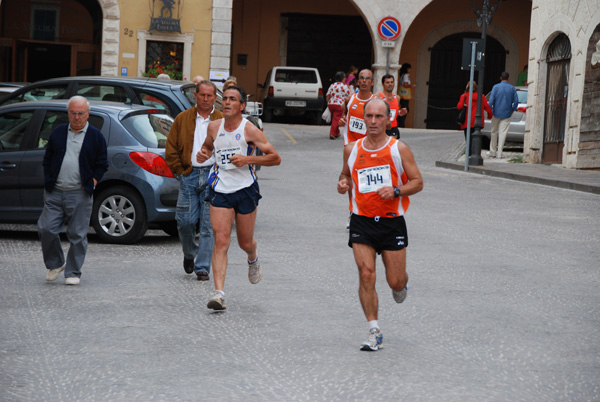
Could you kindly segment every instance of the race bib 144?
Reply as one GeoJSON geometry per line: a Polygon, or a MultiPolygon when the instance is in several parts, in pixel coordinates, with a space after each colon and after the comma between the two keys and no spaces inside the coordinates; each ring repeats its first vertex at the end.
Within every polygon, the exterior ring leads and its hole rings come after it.
{"type": "Polygon", "coordinates": [[[358,182],[358,188],[360,193],[376,192],[380,188],[386,186],[392,186],[391,175],[391,170],[389,165],[382,166],[376,166],[357,170],[358,182]]]}

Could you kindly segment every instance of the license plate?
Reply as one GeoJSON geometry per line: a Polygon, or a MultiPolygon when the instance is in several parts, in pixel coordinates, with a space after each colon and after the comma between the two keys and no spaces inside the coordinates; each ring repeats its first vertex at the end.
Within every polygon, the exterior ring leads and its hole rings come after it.
{"type": "Polygon", "coordinates": [[[306,106],[306,102],[304,101],[296,101],[287,100],[286,99],[285,104],[287,107],[304,107],[306,106]]]}

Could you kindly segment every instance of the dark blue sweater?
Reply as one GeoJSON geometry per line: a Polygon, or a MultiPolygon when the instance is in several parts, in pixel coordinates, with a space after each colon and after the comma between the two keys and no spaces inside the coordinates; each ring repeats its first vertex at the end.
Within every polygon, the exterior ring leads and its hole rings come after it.
{"type": "MultiPolygon", "coordinates": [[[[85,190],[91,197],[94,189],[94,184],[93,179],[100,180],[108,168],[107,153],[107,146],[104,137],[100,131],[90,125],[88,125],[79,156],[79,165],[82,184],[85,190]]],[[[69,124],[62,124],[53,131],[48,142],[43,161],[45,180],[45,189],[49,192],[53,191],[66,151],[69,124]]]]}

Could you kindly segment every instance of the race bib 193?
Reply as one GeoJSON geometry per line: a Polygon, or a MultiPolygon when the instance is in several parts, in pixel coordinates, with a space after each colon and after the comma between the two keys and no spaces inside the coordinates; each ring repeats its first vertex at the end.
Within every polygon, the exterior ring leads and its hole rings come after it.
{"type": "Polygon", "coordinates": [[[357,170],[358,182],[358,188],[360,193],[376,192],[380,188],[386,186],[392,186],[391,175],[391,170],[389,165],[384,165],[382,166],[376,166],[357,170]]]}
{"type": "Polygon", "coordinates": [[[219,167],[224,170],[234,169],[237,167],[229,159],[234,155],[240,155],[242,154],[240,146],[235,147],[218,149],[215,153],[216,162],[219,167]]]}
{"type": "Polygon", "coordinates": [[[350,131],[361,134],[366,134],[366,125],[363,119],[358,118],[354,116],[350,116],[349,129],[350,131]]]}

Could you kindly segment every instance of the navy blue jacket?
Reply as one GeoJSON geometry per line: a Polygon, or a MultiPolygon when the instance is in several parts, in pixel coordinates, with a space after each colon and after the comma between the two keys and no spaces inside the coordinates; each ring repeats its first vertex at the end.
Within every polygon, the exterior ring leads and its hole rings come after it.
{"type": "MultiPolygon", "coordinates": [[[[89,124],[82,145],[79,160],[80,173],[82,184],[85,190],[91,197],[94,189],[94,184],[93,179],[100,180],[108,168],[107,153],[107,147],[105,139],[101,132],[89,124]]],[[[43,161],[45,180],[45,188],[49,193],[53,190],[66,152],[66,148],[68,133],[68,123],[58,126],[52,133],[48,142],[43,161]]]]}

